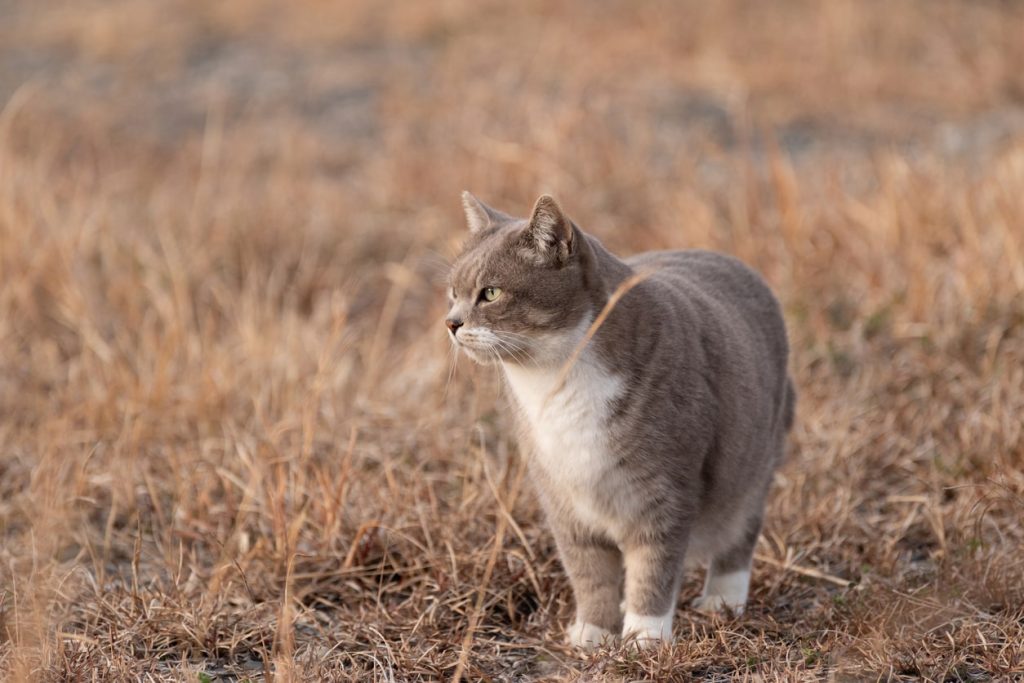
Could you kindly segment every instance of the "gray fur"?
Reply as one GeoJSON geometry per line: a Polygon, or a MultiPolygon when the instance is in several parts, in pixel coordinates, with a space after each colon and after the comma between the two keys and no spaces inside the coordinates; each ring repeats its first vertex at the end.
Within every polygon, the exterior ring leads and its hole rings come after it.
{"type": "Polygon", "coordinates": [[[517,402],[530,471],[577,599],[577,622],[610,632],[622,629],[621,600],[625,599],[628,620],[667,615],[669,629],[685,562],[709,565],[709,579],[748,570],[763,516],[766,495],[793,420],[795,393],[787,375],[788,341],[780,307],[764,281],[735,258],[706,251],[651,252],[621,261],[567,218],[551,197],[540,197],[529,220],[514,219],[488,208],[467,193],[464,200],[472,235],[451,271],[455,343],[477,361],[501,363],[517,402]],[[585,329],[624,280],[640,270],[651,273],[624,296],[587,345],[561,388],[551,380],[565,365],[585,329]],[[501,287],[501,296],[491,303],[479,297],[484,287],[501,287]]]}

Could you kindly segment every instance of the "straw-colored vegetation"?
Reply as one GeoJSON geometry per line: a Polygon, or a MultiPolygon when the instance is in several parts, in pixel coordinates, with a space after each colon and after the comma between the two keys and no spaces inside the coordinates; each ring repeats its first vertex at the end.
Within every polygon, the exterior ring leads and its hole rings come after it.
{"type": "Polygon", "coordinates": [[[0,4],[0,673],[14,680],[257,679],[437,680],[674,679],[1005,680],[1024,672],[1024,9],[1016,3],[951,1],[483,2],[64,1],[0,4]],[[572,598],[524,475],[495,370],[453,361],[443,329],[445,265],[464,234],[458,194],[465,187],[507,211],[525,212],[540,191],[552,191],[580,224],[620,252],[701,246],[734,253],[762,271],[780,295],[790,325],[800,402],[788,462],[777,477],[754,569],[751,605],[743,618],[712,621],[682,606],[700,589],[698,574],[686,580],[673,646],[654,652],[578,654],[561,646],[572,598]]]}

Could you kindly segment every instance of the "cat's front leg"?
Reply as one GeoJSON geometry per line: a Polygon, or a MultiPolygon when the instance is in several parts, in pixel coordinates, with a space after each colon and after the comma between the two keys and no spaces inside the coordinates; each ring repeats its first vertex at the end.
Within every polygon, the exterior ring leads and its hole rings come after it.
{"type": "Polygon", "coordinates": [[[625,580],[625,604],[626,610],[622,632],[622,637],[641,647],[650,647],[672,639],[672,624],[683,567],[685,552],[685,542],[675,538],[645,539],[627,544],[624,548],[625,580]]]}
{"type": "Polygon", "coordinates": [[[621,623],[621,609],[623,574],[623,561],[621,553],[615,545],[604,539],[579,532],[579,529],[561,528],[556,527],[555,535],[563,565],[571,582],[576,603],[576,619],[569,627],[567,636],[570,643],[578,647],[591,648],[614,640],[621,623]]]}

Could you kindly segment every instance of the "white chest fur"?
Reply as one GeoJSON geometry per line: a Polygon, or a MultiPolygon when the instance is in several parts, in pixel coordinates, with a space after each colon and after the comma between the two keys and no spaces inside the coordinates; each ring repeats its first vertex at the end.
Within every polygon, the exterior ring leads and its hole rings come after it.
{"type": "Polygon", "coordinates": [[[614,536],[623,521],[619,507],[629,499],[608,476],[615,461],[609,445],[608,422],[613,402],[623,391],[623,379],[606,371],[595,361],[584,354],[572,368],[562,386],[557,386],[560,369],[541,369],[509,364],[505,366],[506,376],[513,393],[528,421],[536,450],[537,461],[558,491],[564,492],[568,503],[582,522],[614,536]]]}

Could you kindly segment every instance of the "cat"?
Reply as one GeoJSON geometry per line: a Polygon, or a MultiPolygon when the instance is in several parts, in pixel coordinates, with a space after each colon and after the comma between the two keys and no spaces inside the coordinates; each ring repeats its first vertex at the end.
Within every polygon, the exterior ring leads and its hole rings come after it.
{"type": "Polygon", "coordinates": [[[652,252],[620,260],[568,218],[552,196],[539,197],[528,220],[515,218],[490,208],[465,191],[462,201],[471,235],[449,273],[451,307],[445,321],[451,341],[475,362],[499,364],[517,405],[529,473],[574,592],[577,618],[567,631],[570,643],[587,648],[621,637],[646,647],[669,639],[684,567],[702,563],[708,566],[703,592],[693,606],[705,612],[742,611],[747,599],[753,550],[762,525],[767,492],[794,418],[795,392],[787,373],[788,341],[780,306],[761,277],[733,257],[702,250],[652,252]],[[588,339],[588,330],[622,284],[632,285],[588,339]]]}

